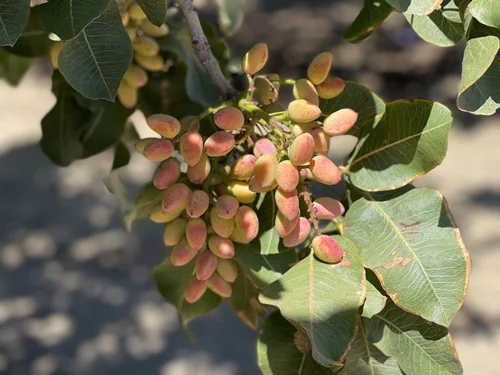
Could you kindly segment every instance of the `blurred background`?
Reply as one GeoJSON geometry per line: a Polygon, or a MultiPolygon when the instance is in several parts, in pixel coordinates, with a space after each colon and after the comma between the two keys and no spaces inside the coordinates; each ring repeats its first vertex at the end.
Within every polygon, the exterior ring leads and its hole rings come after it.
{"type": "MultiPolygon", "coordinates": [[[[82,375],[119,373],[123,375],[258,375],[255,341],[258,334],[239,321],[227,304],[207,317],[192,322],[190,327],[196,338],[193,342],[187,338],[172,307],[165,303],[157,292],[151,274],[152,267],[163,259],[165,252],[158,224],[139,222],[129,234],[122,228],[119,204],[104,188],[103,181],[111,166],[112,152],[71,164],[69,168],[58,168],[43,154],[38,144],[41,136],[40,121],[56,101],[50,91],[50,63],[40,59],[15,89],[0,79],[0,344],[0,374],[19,375],[82,375]]],[[[364,84],[388,101],[400,98],[426,98],[446,104],[455,113],[447,157],[441,166],[417,181],[417,186],[429,186],[440,190],[448,201],[472,258],[473,270],[467,298],[451,329],[466,374],[500,374],[500,286],[497,269],[500,265],[500,174],[496,173],[500,160],[500,116],[478,117],[459,112],[455,104],[464,45],[442,49],[421,41],[407,25],[403,15],[394,13],[371,38],[359,44],[344,43],[340,38],[361,7],[362,0],[334,0],[285,1],[246,0],[246,16],[242,29],[229,40],[236,63],[247,49],[257,42],[267,42],[271,53],[267,70],[291,78],[303,76],[311,57],[324,50],[334,53],[334,74],[364,84]]],[[[152,177],[153,165],[135,156],[123,175],[129,185],[138,188],[152,177]]],[[[353,139],[338,137],[331,149],[336,159],[341,160],[353,145],[353,139]]],[[[211,1],[196,1],[204,16],[216,20],[215,10],[211,1]]],[[[132,118],[145,136],[143,115],[135,113],[132,118]]]]}

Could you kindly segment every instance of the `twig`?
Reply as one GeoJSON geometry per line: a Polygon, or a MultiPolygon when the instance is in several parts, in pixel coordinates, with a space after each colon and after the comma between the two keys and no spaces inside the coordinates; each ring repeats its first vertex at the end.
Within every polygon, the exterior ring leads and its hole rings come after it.
{"type": "Polygon", "coordinates": [[[207,72],[212,82],[221,93],[224,101],[231,99],[236,94],[236,90],[232,87],[225,77],[221,70],[218,62],[212,53],[207,39],[202,29],[198,15],[194,8],[192,0],[175,0],[183,14],[188,26],[191,37],[193,49],[198,59],[207,72]]]}

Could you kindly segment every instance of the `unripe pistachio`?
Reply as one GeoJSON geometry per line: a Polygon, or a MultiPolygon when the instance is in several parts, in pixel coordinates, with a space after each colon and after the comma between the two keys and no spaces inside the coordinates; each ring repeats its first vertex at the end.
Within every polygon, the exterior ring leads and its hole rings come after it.
{"type": "Polygon", "coordinates": [[[157,139],[157,140],[150,142],[144,149],[143,153],[146,159],[156,162],[163,161],[171,157],[175,150],[174,145],[171,140],[163,139],[157,139]]]}
{"type": "Polygon", "coordinates": [[[188,131],[181,136],[179,144],[181,154],[188,165],[189,166],[193,166],[197,164],[200,160],[202,156],[203,152],[203,140],[201,136],[198,132],[190,130],[192,131],[188,131]]]}
{"type": "Polygon", "coordinates": [[[240,181],[233,181],[229,183],[228,188],[229,192],[241,203],[245,203],[248,204],[254,202],[256,198],[256,193],[250,190],[249,186],[246,182],[240,181]]]}
{"type": "Polygon", "coordinates": [[[334,185],[341,181],[341,175],[340,171],[336,165],[329,159],[323,155],[319,155],[314,157],[311,162],[309,167],[314,176],[315,176],[316,180],[326,185],[334,185]]]}
{"type": "Polygon", "coordinates": [[[55,70],[59,68],[58,59],[60,53],[64,45],[64,41],[58,41],[51,44],[49,51],[49,53],[51,64],[55,70]]]}
{"type": "Polygon", "coordinates": [[[142,21],[141,26],[141,30],[142,30],[144,34],[157,38],[166,36],[169,32],[169,29],[167,24],[163,24],[159,27],[150,22],[148,19],[146,19],[142,21]]]}
{"type": "Polygon", "coordinates": [[[159,52],[159,45],[157,41],[150,37],[144,35],[138,37],[132,41],[132,46],[135,53],[143,56],[148,57],[156,56],[159,52]]]}
{"type": "Polygon", "coordinates": [[[146,19],[147,17],[146,15],[138,3],[134,3],[128,8],[128,12],[132,20],[136,20],[141,21],[146,19]]]}
{"type": "Polygon", "coordinates": [[[299,173],[297,168],[288,159],[279,163],[277,168],[276,175],[276,181],[280,189],[286,192],[290,192],[296,189],[299,182],[299,173]]]}
{"type": "Polygon", "coordinates": [[[295,228],[288,235],[283,238],[283,242],[284,246],[289,247],[294,247],[300,244],[307,239],[310,233],[311,228],[310,223],[308,219],[303,217],[300,217],[299,221],[295,228]]]}
{"type": "Polygon", "coordinates": [[[302,168],[299,173],[300,175],[301,180],[303,181],[307,179],[311,180],[315,180],[315,176],[314,176],[309,168],[302,168]]]}
{"type": "Polygon", "coordinates": [[[254,90],[253,95],[254,99],[258,104],[263,105],[268,105],[276,102],[278,95],[278,90],[274,86],[267,78],[258,76],[254,80],[254,90]]]}
{"type": "Polygon", "coordinates": [[[326,197],[322,197],[317,199],[313,202],[313,206],[315,211],[316,217],[319,219],[323,219],[330,220],[336,217],[343,215],[345,209],[341,202],[332,198],[326,197]]]}
{"type": "Polygon", "coordinates": [[[133,41],[137,36],[138,27],[134,26],[128,25],[125,29],[128,35],[130,40],[133,41]]]}
{"type": "Polygon", "coordinates": [[[193,123],[190,123],[197,117],[190,115],[189,116],[183,117],[180,121],[181,126],[181,130],[193,130],[198,132],[200,127],[199,121],[197,121],[193,123]]]}
{"type": "Polygon", "coordinates": [[[253,75],[263,68],[267,61],[268,57],[268,46],[264,43],[258,43],[251,48],[243,57],[241,65],[243,72],[253,75]]]}
{"type": "Polygon", "coordinates": [[[208,208],[210,203],[208,194],[202,190],[196,190],[192,192],[192,193],[189,199],[188,204],[186,208],[186,214],[191,218],[197,218],[201,216],[206,212],[208,208]]]}
{"type": "Polygon", "coordinates": [[[228,298],[231,296],[232,292],[232,288],[230,284],[224,280],[221,276],[216,273],[214,273],[209,279],[205,281],[207,287],[215,293],[224,298],[228,298]]]}
{"type": "Polygon", "coordinates": [[[249,178],[253,175],[254,171],[254,167],[257,159],[254,155],[249,154],[245,154],[236,160],[232,166],[230,172],[231,176],[238,180],[245,180],[249,178]]]}
{"type": "Polygon", "coordinates": [[[143,153],[146,146],[152,142],[157,140],[160,138],[145,138],[138,141],[134,144],[135,149],[141,153],[143,153]]]}
{"type": "Polygon", "coordinates": [[[206,280],[212,276],[215,271],[217,267],[217,256],[213,252],[209,251],[204,251],[199,254],[196,264],[195,271],[197,279],[202,281],[206,280]]]}
{"type": "Polygon", "coordinates": [[[330,136],[325,133],[323,129],[320,128],[316,128],[311,131],[311,135],[313,136],[314,142],[314,152],[318,154],[322,154],[323,155],[328,153],[330,146],[330,136]]]}
{"type": "Polygon", "coordinates": [[[122,24],[125,28],[129,23],[130,19],[130,16],[128,12],[121,12],[120,16],[121,15],[122,24]]]}
{"type": "Polygon", "coordinates": [[[210,220],[211,226],[214,232],[221,237],[225,238],[229,238],[232,233],[234,229],[234,218],[226,219],[221,218],[217,215],[217,211],[215,207],[211,209],[210,216],[210,220]]]}
{"type": "Polygon", "coordinates": [[[176,137],[179,133],[181,129],[181,125],[179,121],[174,117],[169,115],[163,114],[154,114],[156,115],[149,116],[146,121],[149,127],[154,131],[159,134],[163,137],[172,139],[176,137]]]}
{"type": "Polygon", "coordinates": [[[268,154],[275,154],[277,150],[276,147],[269,139],[265,138],[260,138],[262,139],[257,140],[253,148],[253,154],[258,158],[263,155],[268,154]]]}
{"type": "Polygon", "coordinates": [[[162,210],[162,206],[158,205],[152,210],[149,217],[153,222],[158,223],[167,223],[172,221],[178,217],[182,213],[178,213],[172,214],[166,213],[162,210]]]}
{"type": "MultiPolygon", "coordinates": [[[[266,75],[266,78],[272,83],[276,90],[279,90],[280,88],[280,77],[279,75],[275,73],[271,73],[271,74],[266,75]]],[[[278,111],[273,111],[276,112],[278,111]]]]}
{"type": "Polygon", "coordinates": [[[214,122],[220,129],[229,131],[241,129],[243,127],[245,120],[243,113],[238,108],[234,107],[226,107],[217,111],[214,115],[214,122]]]}
{"type": "Polygon", "coordinates": [[[257,159],[254,170],[254,176],[256,183],[260,186],[264,188],[271,186],[275,180],[277,170],[278,166],[278,160],[274,154],[267,154],[263,155],[257,159]]]}
{"type": "Polygon", "coordinates": [[[295,218],[299,215],[299,199],[298,194],[296,189],[290,192],[286,192],[278,188],[275,194],[275,199],[278,210],[288,219],[291,220],[295,218]]]}
{"type": "Polygon", "coordinates": [[[224,259],[228,259],[233,257],[235,252],[234,246],[233,242],[229,239],[221,237],[215,234],[211,234],[208,240],[208,246],[210,250],[218,257],[224,259]]]}
{"type": "Polygon", "coordinates": [[[189,187],[182,183],[176,183],[167,189],[163,195],[162,204],[163,211],[168,214],[173,215],[180,213],[187,207],[190,197],[192,193],[189,187]]]}
{"type": "Polygon", "coordinates": [[[238,239],[242,239],[246,241],[241,243],[247,243],[251,241],[258,236],[259,228],[259,222],[258,217],[254,210],[247,206],[241,206],[236,214],[234,218],[235,224],[235,228],[232,235],[234,234],[238,239]]]}
{"type": "Polygon", "coordinates": [[[331,99],[336,97],[340,95],[343,91],[346,85],[345,81],[339,78],[335,77],[331,77],[329,76],[320,84],[316,87],[319,97],[325,99],[331,99]]]}
{"type": "Polygon", "coordinates": [[[346,133],[353,127],[357,120],[358,116],[356,112],[349,108],[345,108],[337,111],[329,115],[324,121],[323,128],[325,132],[329,135],[334,136],[341,135],[346,133]]]}
{"type": "Polygon", "coordinates": [[[307,123],[315,120],[319,117],[321,113],[321,109],[316,105],[309,102],[303,99],[299,99],[290,102],[288,106],[288,113],[291,120],[295,122],[302,123],[307,123]]]}
{"type": "Polygon", "coordinates": [[[218,157],[226,155],[232,150],[235,144],[235,140],[234,136],[230,133],[223,131],[217,131],[206,140],[204,146],[204,150],[206,154],[210,157],[218,157]]]}
{"type": "Polygon", "coordinates": [[[180,165],[178,161],[173,158],[169,158],[169,159],[161,163],[154,174],[153,181],[154,186],[158,189],[163,190],[168,188],[177,182],[180,176],[180,165]]]}
{"type": "Polygon", "coordinates": [[[314,85],[318,85],[322,83],[327,77],[329,73],[331,66],[333,57],[331,53],[327,52],[324,52],[319,54],[313,59],[308,68],[307,73],[308,78],[314,85]]]}
{"type": "Polygon", "coordinates": [[[121,104],[126,108],[130,109],[136,106],[138,101],[138,93],[137,88],[132,87],[124,81],[122,81],[119,86],[117,93],[118,98],[121,104]]]}
{"type": "Polygon", "coordinates": [[[148,81],[148,76],[146,72],[141,68],[136,65],[132,64],[133,65],[130,65],[125,74],[123,78],[128,85],[135,88],[139,88],[145,86],[148,81]]]}
{"type": "Polygon", "coordinates": [[[184,236],[187,223],[187,220],[181,217],[179,217],[170,222],[171,223],[166,224],[163,237],[164,243],[167,246],[173,246],[179,243],[184,236]]]}
{"type": "Polygon", "coordinates": [[[194,184],[200,184],[205,181],[209,174],[211,170],[211,166],[210,161],[207,156],[203,153],[198,163],[193,166],[188,166],[187,171],[187,176],[190,182],[194,184]]]}
{"type": "Polygon", "coordinates": [[[297,165],[301,165],[309,162],[314,154],[314,149],[315,145],[313,136],[309,133],[303,133],[293,140],[288,152],[289,157],[292,164],[297,165]]]}
{"type": "Polygon", "coordinates": [[[173,266],[180,266],[184,265],[188,263],[195,257],[198,252],[199,251],[190,246],[184,237],[178,244],[174,246],[170,254],[170,260],[173,266]]]}
{"type": "Polygon", "coordinates": [[[341,261],[343,257],[343,251],[339,244],[334,239],[329,236],[325,235],[321,235],[314,238],[312,242],[312,247],[315,255],[321,260],[328,263],[337,263],[341,261]]]}
{"type": "Polygon", "coordinates": [[[161,55],[149,56],[144,56],[140,54],[136,54],[135,53],[134,58],[138,64],[142,66],[145,69],[152,72],[161,72],[165,64],[165,62],[162,56],[161,55]]]}
{"type": "Polygon", "coordinates": [[[285,237],[286,236],[292,232],[299,222],[299,216],[298,216],[291,220],[285,217],[282,213],[278,211],[278,214],[276,215],[275,226],[276,231],[281,238],[285,237]]]}
{"type": "Polygon", "coordinates": [[[234,260],[230,259],[224,259],[218,258],[217,261],[217,273],[226,281],[230,283],[233,283],[236,279],[238,275],[239,272],[237,263],[234,260]]]}
{"type": "Polygon", "coordinates": [[[189,219],[186,226],[186,239],[189,245],[197,250],[201,249],[205,242],[207,237],[207,229],[206,224],[204,220],[200,218],[196,218],[194,219],[189,219]]]}
{"type": "Polygon", "coordinates": [[[229,219],[233,218],[237,211],[239,207],[239,203],[237,199],[230,195],[221,195],[217,200],[215,207],[218,216],[223,219],[229,219]]]}
{"type": "Polygon", "coordinates": [[[303,99],[317,106],[319,105],[319,98],[316,89],[312,83],[307,79],[302,78],[296,81],[293,88],[293,94],[296,99],[303,99]]]}
{"type": "Polygon", "coordinates": [[[207,287],[204,281],[199,281],[196,277],[192,277],[186,287],[184,294],[185,299],[188,303],[192,303],[191,304],[196,302],[203,296],[206,291],[207,287]]]}

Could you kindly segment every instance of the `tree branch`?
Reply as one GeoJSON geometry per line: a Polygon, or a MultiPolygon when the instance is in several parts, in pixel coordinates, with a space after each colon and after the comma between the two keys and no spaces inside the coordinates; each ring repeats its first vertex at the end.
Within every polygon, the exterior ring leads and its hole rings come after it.
{"type": "Polygon", "coordinates": [[[192,0],[176,0],[176,2],[183,14],[188,26],[191,37],[193,49],[198,59],[207,72],[211,81],[215,85],[222,95],[224,101],[231,99],[235,95],[236,91],[227,80],[221,70],[218,62],[211,50],[207,39],[202,29],[198,15],[194,8],[192,0]]]}

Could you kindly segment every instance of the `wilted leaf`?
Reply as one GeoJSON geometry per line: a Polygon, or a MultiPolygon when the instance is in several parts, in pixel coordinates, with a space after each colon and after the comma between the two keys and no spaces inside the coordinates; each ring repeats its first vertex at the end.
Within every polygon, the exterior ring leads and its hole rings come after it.
{"type": "Polygon", "coordinates": [[[74,38],[66,42],[59,56],[59,69],[68,82],[85,97],[92,99],[104,99],[113,101],[122,78],[129,65],[132,55],[131,43],[127,33],[124,29],[116,2],[110,1],[104,13],[89,24],[74,38]]]}
{"type": "Polygon", "coordinates": [[[431,170],[441,163],[446,153],[449,131],[452,119],[450,111],[444,105],[423,100],[405,101],[401,100],[387,104],[384,116],[371,132],[361,139],[352,155],[348,166],[352,183],[359,188],[368,191],[392,190],[405,185],[431,170]]]}
{"type": "Polygon", "coordinates": [[[392,12],[393,8],[383,0],[365,0],[365,4],[356,18],[343,36],[343,40],[350,42],[359,42],[371,35],[392,12]]]}
{"type": "Polygon", "coordinates": [[[154,268],[153,274],[158,290],[166,300],[176,307],[183,324],[185,326],[192,320],[207,314],[217,308],[221,302],[221,298],[209,290],[196,302],[192,304],[184,300],[184,291],[189,281],[193,275],[194,268],[196,263],[196,258],[189,263],[183,266],[173,266],[168,257],[164,262],[154,268]]]}
{"type": "Polygon", "coordinates": [[[308,335],[314,360],[323,366],[330,367],[340,364],[345,358],[355,334],[359,309],[365,298],[365,276],[357,248],[353,243],[344,237],[333,236],[345,252],[344,260],[336,265],[324,263],[316,259],[312,253],[289,270],[280,278],[263,290],[260,299],[262,303],[276,306],[284,317],[298,326],[308,335]]]}
{"type": "Polygon", "coordinates": [[[255,302],[258,302],[258,296],[259,292],[243,272],[239,272],[238,277],[232,285],[232,292],[229,303],[233,308],[240,319],[254,329],[257,329],[258,323],[259,315],[255,308],[255,302]]]}
{"type": "Polygon", "coordinates": [[[468,282],[470,270],[470,260],[459,233],[450,216],[447,205],[440,193],[431,189],[413,189],[395,198],[384,201],[360,199],[353,204],[346,215],[345,235],[356,243],[359,249],[364,266],[371,269],[376,273],[388,295],[402,308],[419,315],[426,319],[447,327],[463,302],[468,282]]]}
{"type": "Polygon", "coordinates": [[[407,20],[419,36],[426,41],[443,47],[455,45],[457,43],[464,37],[464,26],[462,22],[458,8],[454,1],[452,0],[442,7],[438,7],[435,11],[428,15],[424,15],[404,14],[407,20]]]}
{"type": "Polygon", "coordinates": [[[348,133],[357,137],[368,132],[377,124],[385,110],[385,103],[374,93],[364,86],[348,81],[341,95],[335,98],[327,100],[320,99],[320,107],[323,114],[330,114],[343,108],[350,108],[358,113],[358,120],[348,133]]]}
{"type": "Polygon", "coordinates": [[[5,45],[13,46],[26,26],[28,20],[30,9],[30,0],[2,0],[0,4],[0,46],[7,46],[5,45]]]}
{"type": "Polygon", "coordinates": [[[49,0],[47,3],[40,5],[39,17],[40,23],[45,31],[54,33],[63,40],[67,40],[72,38],[79,34],[84,28],[104,11],[110,0],[89,0],[81,1],[65,0],[49,0]]]}
{"type": "Polygon", "coordinates": [[[279,312],[275,312],[266,318],[262,324],[257,346],[258,363],[263,375],[325,375],[332,374],[332,370],[328,368],[321,366],[313,360],[310,350],[300,351],[295,343],[297,329],[285,319],[281,315],[279,312]]]}

